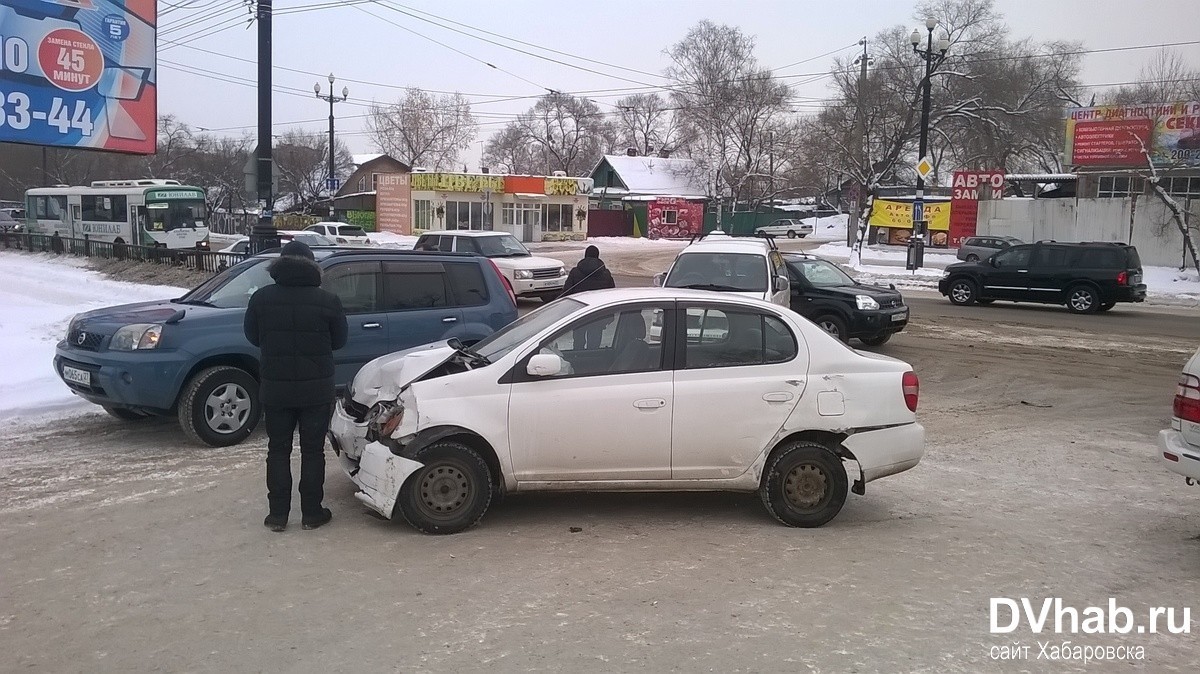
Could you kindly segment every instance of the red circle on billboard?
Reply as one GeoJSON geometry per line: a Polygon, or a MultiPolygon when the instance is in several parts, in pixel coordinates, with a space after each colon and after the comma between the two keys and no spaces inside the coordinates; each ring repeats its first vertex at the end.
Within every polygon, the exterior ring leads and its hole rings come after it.
{"type": "Polygon", "coordinates": [[[104,69],[104,57],[98,45],[91,37],[76,29],[63,28],[51,31],[42,40],[38,48],[38,58],[40,66],[47,80],[59,88],[68,91],[84,91],[97,85],[104,69]]]}

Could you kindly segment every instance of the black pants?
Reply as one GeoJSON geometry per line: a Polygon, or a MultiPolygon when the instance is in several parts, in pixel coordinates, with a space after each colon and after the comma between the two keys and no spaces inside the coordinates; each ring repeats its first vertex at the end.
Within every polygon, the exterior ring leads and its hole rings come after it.
{"type": "Polygon", "coordinates": [[[299,427],[301,462],[299,490],[302,516],[315,518],[321,514],[325,468],[324,445],[332,410],[330,404],[300,408],[265,408],[265,424],[268,435],[268,450],[266,464],[269,511],[272,515],[288,516],[290,510],[292,491],[291,457],[293,434],[299,427]]]}

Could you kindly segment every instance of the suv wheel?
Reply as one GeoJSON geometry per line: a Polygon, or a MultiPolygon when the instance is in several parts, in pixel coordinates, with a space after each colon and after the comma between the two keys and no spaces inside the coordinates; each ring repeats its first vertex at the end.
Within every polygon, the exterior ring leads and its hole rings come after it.
{"type": "Polygon", "coordinates": [[[954,304],[963,306],[973,304],[977,298],[977,292],[975,283],[969,279],[965,278],[954,279],[950,285],[948,291],[948,298],[954,304]]]}
{"type": "Polygon", "coordinates": [[[1101,312],[1105,312],[1110,310],[1116,306],[1116,302],[1105,302],[1098,307],[1097,311],[1101,312]]]}
{"type": "Polygon", "coordinates": [[[975,254],[968,254],[965,259],[968,262],[978,262],[980,258],[975,254]]]}
{"type": "Polygon", "coordinates": [[[258,397],[259,384],[250,374],[239,368],[227,366],[218,366],[201,370],[185,385],[178,407],[179,422],[186,435],[195,442],[214,447],[223,447],[238,444],[247,438],[255,428],[261,416],[261,408],[258,397]]]}
{"type": "Polygon", "coordinates": [[[759,493],[764,506],[780,523],[795,527],[818,527],[833,519],[843,507],[848,493],[848,477],[840,458],[827,447],[808,441],[791,442],[777,453],[766,468],[759,493]]]}
{"type": "Polygon", "coordinates": [[[403,484],[395,507],[410,525],[426,534],[453,534],[471,527],[482,518],[490,504],[494,489],[492,473],[483,459],[475,450],[459,442],[445,440],[433,444],[421,450],[414,459],[422,463],[422,468],[413,473],[403,484]]]}
{"type": "Polygon", "coordinates": [[[848,342],[847,329],[845,322],[838,316],[832,314],[828,314],[812,319],[815,324],[827,333],[843,342],[848,342]]]}
{"type": "Polygon", "coordinates": [[[870,336],[858,338],[865,345],[874,347],[883,345],[889,341],[893,333],[885,332],[870,336]]]}
{"type": "Polygon", "coordinates": [[[1077,285],[1068,290],[1067,297],[1067,307],[1071,312],[1082,314],[1093,313],[1099,310],[1100,302],[1095,288],[1087,285],[1077,285]]]}

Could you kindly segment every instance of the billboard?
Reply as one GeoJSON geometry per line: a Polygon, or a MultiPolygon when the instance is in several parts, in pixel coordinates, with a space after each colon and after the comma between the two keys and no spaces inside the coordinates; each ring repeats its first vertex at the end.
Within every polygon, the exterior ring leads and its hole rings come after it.
{"type": "Polygon", "coordinates": [[[1102,106],[1070,109],[1066,120],[1066,163],[1079,166],[1144,167],[1147,152],[1155,166],[1200,166],[1200,102],[1175,102],[1173,103],[1102,106]]]}
{"type": "MultiPolygon", "coordinates": [[[[887,240],[883,242],[901,245],[907,242],[913,225],[913,203],[909,201],[895,201],[883,199],[875,199],[868,225],[879,228],[881,232],[886,231],[887,240]]],[[[929,233],[930,246],[935,247],[947,247],[949,240],[949,232],[951,206],[950,202],[940,201],[935,202],[925,201],[924,206],[924,215],[929,233]]]]}
{"type": "Polygon", "coordinates": [[[954,247],[960,246],[963,240],[976,235],[977,229],[978,203],[983,192],[983,198],[1002,199],[1005,186],[1005,173],[1001,171],[955,171],[953,175],[953,187],[949,226],[949,246],[954,247]]]}
{"type": "Polygon", "coordinates": [[[392,173],[378,174],[376,186],[376,225],[378,231],[407,235],[412,235],[411,202],[411,179],[422,174],[392,173]]]}
{"type": "Polygon", "coordinates": [[[156,0],[5,0],[0,6],[0,141],[144,154],[155,153],[157,126],[156,75],[156,0]]]}

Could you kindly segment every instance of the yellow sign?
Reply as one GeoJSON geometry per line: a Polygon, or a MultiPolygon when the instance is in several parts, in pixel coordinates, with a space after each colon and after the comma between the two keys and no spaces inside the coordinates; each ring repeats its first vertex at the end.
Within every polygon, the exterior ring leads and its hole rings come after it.
{"type": "Polygon", "coordinates": [[[471,174],[423,173],[412,173],[411,178],[411,190],[434,190],[454,192],[479,192],[490,191],[498,193],[504,193],[504,176],[471,174]]]}
{"type": "MultiPolygon", "coordinates": [[[[871,226],[894,228],[904,228],[911,229],[913,212],[912,203],[877,199],[874,203],[869,222],[871,226]]],[[[949,230],[951,202],[925,202],[924,209],[924,216],[928,223],[928,229],[932,231],[941,230],[949,230]]]]}
{"type": "Polygon", "coordinates": [[[571,196],[576,194],[578,190],[578,181],[574,178],[546,178],[545,183],[545,190],[547,195],[560,195],[571,196]]]}
{"type": "Polygon", "coordinates": [[[922,179],[926,179],[933,169],[932,163],[926,158],[921,158],[916,166],[916,170],[922,179]]]}

